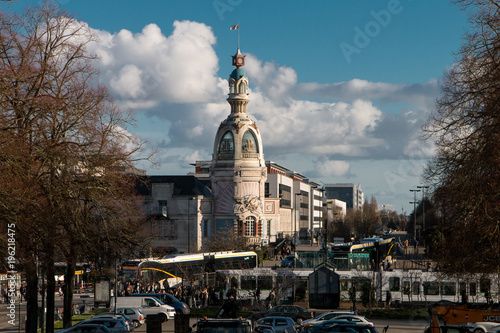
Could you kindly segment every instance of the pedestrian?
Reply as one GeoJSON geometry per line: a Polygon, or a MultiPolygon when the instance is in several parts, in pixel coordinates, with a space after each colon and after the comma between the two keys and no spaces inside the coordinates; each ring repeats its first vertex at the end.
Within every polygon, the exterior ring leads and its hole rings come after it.
{"type": "Polygon", "coordinates": [[[353,286],[349,289],[349,295],[353,304],[352,309],[354,311],[356,311],[356,290],[355,285],[351,285],[353,286]]]}
{"type": "Polygon", "coordinates": [[[392,295],[390,291],[388,289],[386,292],[386,306],[389,307],[390,307],[392,298],[392,295]]]}

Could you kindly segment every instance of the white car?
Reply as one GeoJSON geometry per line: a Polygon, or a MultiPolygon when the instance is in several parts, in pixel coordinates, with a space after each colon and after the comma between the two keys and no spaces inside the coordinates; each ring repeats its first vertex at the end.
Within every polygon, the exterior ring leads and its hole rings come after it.
{"type": "Polygon", "coordinates": [[[326,320],[330,320],[338,316],[343,315],[355,315],[357,314],[351,311],[329,311],[331,312],[326,312],[317,316],[317,317],[303,321],[301,324],[301,329],[303,332],[307,332],[309,327],[326,320]]]}
{"type": "Polygon", "coordinates": [[[499,331],[500,331],[500,323],[496,322],[478,322],[474,323],[468,323],[467,326],[470,332],[477,333],[495,333],[499,331]]]}

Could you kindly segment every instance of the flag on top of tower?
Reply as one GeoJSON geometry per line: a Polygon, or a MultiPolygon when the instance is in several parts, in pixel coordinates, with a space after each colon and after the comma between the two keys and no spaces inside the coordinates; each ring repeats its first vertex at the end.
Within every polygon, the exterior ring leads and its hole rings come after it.
{"type": "Polygon", "coordinates": [[[239,23],[236,24],[230,27],[230,30],[239,30],[239,23]]]}

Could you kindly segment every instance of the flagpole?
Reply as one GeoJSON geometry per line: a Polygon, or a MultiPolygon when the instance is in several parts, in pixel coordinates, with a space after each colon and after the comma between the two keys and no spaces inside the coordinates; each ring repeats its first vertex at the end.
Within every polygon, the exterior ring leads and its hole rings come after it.
{"type": "Polygon", "coordinates": [[[240,48],[240,36],[239,29],[240,31],[239,26],[239,19],[238,22],[238,30],[237,28],[238,32],[238,51],[240,48]]]}

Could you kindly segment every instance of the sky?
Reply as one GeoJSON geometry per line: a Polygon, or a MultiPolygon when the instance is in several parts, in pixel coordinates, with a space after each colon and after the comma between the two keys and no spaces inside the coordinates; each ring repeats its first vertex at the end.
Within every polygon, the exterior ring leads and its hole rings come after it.
{"type": "MultiPolygon", "coordinates": [[[[420,130],[435,108],[444,74],[454,64],[468,24],[466,14],[446,0],[359,0],[355,1],[233,0],[96,1],[58,0],[61,6],[91,28],[99,38],[89,49],[100,57],[96,65],[101,71],[100,82],[108,86],[119,106],[133,110],[137,123],[129,131],[146,141],[148,146],[157,149],[157,166],[140,165],[149,175],[184,175],[194,171],[192,163],[211,160],[217,127],[231,113],[227,101],[228,77],[232,70],[231,59],[238,47],[238,33],[241,52],[246,56],[245,70],[249,79],[250,91],[247,113],[256,121],[262,137],[265,157],[320,184],[345,183],[360,184],[367,200],[374,196],[381,207],[411,214],[415,195],[409,190],[426,185],[421,177],[422,169],[434,153],[432,141],[420,141],[420,130]],[[229,30],[239,22],[239,30],[229,30]]],[[[19,1],[0,4],[5,11],[16,11],[26,4],[40,1],[19,1]]]]}

